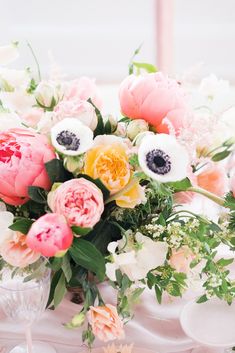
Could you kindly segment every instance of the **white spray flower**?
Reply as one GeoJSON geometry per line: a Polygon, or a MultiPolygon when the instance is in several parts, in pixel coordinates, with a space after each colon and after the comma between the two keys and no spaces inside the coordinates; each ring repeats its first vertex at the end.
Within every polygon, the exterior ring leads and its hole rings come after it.
{"type": "Polygon", "coordinates": [[[92,130],[83,124],[75,118],[66,118],[58,123],[52,127],[51,132],[51,140],[53,145],[57,151],[65,155],[74,156],[80,155],[88,150],[92,147],[93,143],[93,134],[92,130]]]}
{"type": "Polygon", "coordinates": [[[138,155],[139,163],[144,173],[153,179],[162,182],[171,182],[181,180],[185,178],[187,174],[187,170],[189,163],[189,157],[186,149],[181,145],[177,141],[174,137],[166,134],[160,134],[156,135],[148,135],[144,137],[141,143],[139,148],[138,155]]]}

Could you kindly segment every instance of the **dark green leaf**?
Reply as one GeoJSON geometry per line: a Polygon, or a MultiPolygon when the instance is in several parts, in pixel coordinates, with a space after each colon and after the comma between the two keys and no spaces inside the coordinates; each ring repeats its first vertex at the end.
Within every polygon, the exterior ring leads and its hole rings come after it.
{"type": "Polygon", "coordinates": [[[100,281],[104,281],[105,271],[105,261],[103,256],[97,248],[90,242],[81,238],[77,239],[75,239],[73,244],[69,251],[74,261],[79,265],[90,271],[94,272],[96,274],[100,281]]]}
{"type": "Polygon", "coordinates": [[[227,259],[222,258],[222,260],[221,258],[218,262],[217,260],[217,265],[224,267],[229,265],[233,263],[234,259],[233,258],[227,259]]]}
{"type": "Polygon", "coordinates": [[[64,254],[66,255],[62,258],[62,269],[67,282],[69,282],[71,280],[72,276],[72,271],[70,263],[70,258],[68,254],[64,254]]]}
{"type": "Polygon", "coordinates": [[[11,230],[18,231],[24,234],[27,234],[30,228],[33,223],[33,221],[29,219],[25,218],[22,218],[17,220],[10,226],[9,227],[11,230]]]}
{"type": "Polygon", "coordinates": [[[60,304],[66,293],[66,285],[65,276],[63,272],[62,272],[60,276],[59,280],[55,288],[54,294],[54,298],[53,303],[54,301],[54,306],[55,308],[60,304]]]}
{"type": "Polygon", "coordinates": [[[69,172],[64,168],[63,163],[61,160],[57,159],[53,159],[45,164],[46,170],[50,180],[52,184],[58,182],[64,182],[73,178],[73,174],[69,172]]]}
{"type": "Polygon", "coordinates": [[[93,228],[84,228],[77,226],[73,226],[72,229],[73,232],[77,235],[83,236],[88,234],[92,229],[93,228]]]}
{"type": "Polygon", "coordinates": [[[105,134],[105,130],[104,121],[102,115],[100,111],[92,101],[89,97],[88,101],[91,105],[92,104],[95,109],[95,112],[98,120],[96,128],[94,131],[94,137],[98,136],[96,135],[101,135],[105,134]]]}
{"type": "Polygon", "coordinates": [[[34,186],[30,186],[28,189],[28,192],[30,199],[38,203],[42,204],[46,204],[47,202],[47,196],[46,192],[43,188],[34,186]]]}
{"type": "Polygon", "coordinates": [[[208,301],[208,299],[206,295],[204,295],[200,297],[197,301],[197,303],[200,303],[198,304],[203,303],[207,301],[208,301]]]}
{"type": "Polygon", "coordinates": [[[157,298],[159,304],[161,304],[162,298],[162,292],[161,288],[157,285],[156,284],[154,288],[155,288],[156,299],[157,298]]]}
{"type": "Polygon", "coordinates": [[[218,153],[213,156],[212,159],[214,162],[218,162],[228,157],[231,153],[231,151],[225,150],[223,151],[218,153]]]}

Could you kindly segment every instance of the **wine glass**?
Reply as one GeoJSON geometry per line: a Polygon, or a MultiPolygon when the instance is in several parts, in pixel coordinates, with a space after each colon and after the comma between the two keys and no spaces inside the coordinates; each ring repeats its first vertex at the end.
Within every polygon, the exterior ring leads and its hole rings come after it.
{"type": "Polygon", "coordinates": [[[233,348],[227,348],[235,346],[235,332],[234,328],[235,320],[235,302],[229,305],[224,301],[214,298],[206,302],[199,304],[194,301],[187,303],[184,307],[181,313],[180,318],[181,325],[185,333],[196,342],[204,346],[224,348],[224,353],[234,352],[233,348]]]}
{"type": "Polygon", "coordinates": [[[50,288],[50,276],[51,272],[47,265],[47,259],[40,258],[37,262],[22,269],[5,266],[0,270],[0,303],[5,314],[24,329],[26,340],[26,344],[21,344],[12,349],[9,353],[54,353],[56,352],[54,348],[47,344],[38,342],[32,343],[31,326],[36,320],[40,318],[45,309],[48,299],[50,288]]]}

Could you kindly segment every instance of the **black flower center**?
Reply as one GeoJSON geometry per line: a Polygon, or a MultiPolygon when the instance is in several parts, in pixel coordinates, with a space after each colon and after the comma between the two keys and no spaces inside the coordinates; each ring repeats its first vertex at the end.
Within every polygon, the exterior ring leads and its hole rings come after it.
{"type": "Polygon", "coordinates": [[[63,130],[57,135],[56,140],[58,143],[66,148],[66,150],[76,151],[79,149],[80,143],[80,139],[72,132],[67,130],[63,130]]]}
{"type": "Polygon", "coordinates": [[[146,163],[149,169],[153,172],[160,175],[164,175],[170,172],[171,168],[171,163],[169,155],[168,155],[163,151],[159,149],[154,149],[146,154],[146,163]]]}

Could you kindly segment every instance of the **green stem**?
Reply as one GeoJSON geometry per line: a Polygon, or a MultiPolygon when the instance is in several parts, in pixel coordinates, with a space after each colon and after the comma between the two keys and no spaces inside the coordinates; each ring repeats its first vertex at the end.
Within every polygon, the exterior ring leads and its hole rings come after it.
{"type": "Polygon", "coordinates": [[[202,188],[198,187],[191,187],[186,191],[191,191],[202,195],[213,201],[219,205],[225,207],[224,202],[225,204],[225,200],[222,198],[202,188]]]}
{"type": "Polygon", "coordinates": [[[28,46],[35,61],[37,68],[38,74],[38,78],[40,82],[41,80],[41,73],[39,63],[37,59],[36,55],[30,43],[28,42],[27,41],[27,46],[28,46]]]}

